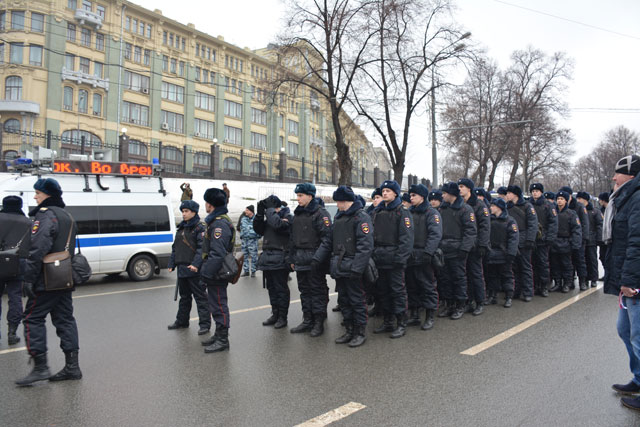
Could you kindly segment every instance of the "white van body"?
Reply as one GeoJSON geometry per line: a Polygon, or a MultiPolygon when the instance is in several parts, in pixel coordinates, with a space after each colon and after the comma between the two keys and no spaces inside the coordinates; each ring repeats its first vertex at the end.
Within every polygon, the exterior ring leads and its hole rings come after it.
{"type": "Polygon", "coordinates": [[[38,205],[33,198],[35,193],[33,186],[37,179],[51,177],[58,181],[63,191],[62,198],[78,226],[78,241],[81,251],[89,261],[93,274],[117,274],[126,271],[133,281],[147,280],[167,266],[176,229],[170,195],[161,188],[162,182],[159,177],[130,177],[85,175],[69,175],[45,173],[39,176],[15,173],[0,182],[0,198],[10,195],[20,196],[23,200],[25,214],[38,205]]]}

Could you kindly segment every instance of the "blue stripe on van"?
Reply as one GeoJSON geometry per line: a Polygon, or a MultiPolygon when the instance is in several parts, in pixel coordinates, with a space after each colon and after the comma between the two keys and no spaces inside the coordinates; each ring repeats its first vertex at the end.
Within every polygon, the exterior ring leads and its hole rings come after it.
{"type": "Polygon", "coordinates": [[[158,243],[173,242],[173,234],[158,234],[156,235],[142,235],[120,236],[108,236],[87,238],[79,237],[81,248],[88,247],[113,246],[118,245],[128,245],[152,243],[158,243]]]}

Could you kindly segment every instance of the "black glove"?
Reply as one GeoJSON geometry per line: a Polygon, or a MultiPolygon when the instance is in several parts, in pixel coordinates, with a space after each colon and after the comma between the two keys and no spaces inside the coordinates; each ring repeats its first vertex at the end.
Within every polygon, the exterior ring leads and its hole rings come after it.
{"type": "Polygon", "coordinates": [[[526,241],[524,247],[526,249],[533,249],[535,245],[535,242],[531,241],[526,241]]]}
{"type": "Polygon", "coordinates": [[[264,200],[260,201],[259,201],[257,205],[257,215],[260,216],[264,216],[265,210],[265,204],[264,200]]]}
{"type": "Polygon", "coordinates": [[[23,294],[23,296],[30,298],[35,298],[36,296],[34,290],[34,285],[31,283],[27,282],[23,282],[22,288],[23,294]]]}
{"type": "Polygon", "coordinates": [[[482,259],[483,258],[484,258],[487,253],[487,248],[485,247],[479,247],[478,249],[478,253],[482,259]]]}
{"type": "Polygon", "coordinates": [[[507,255],[506,257],[506,261],[507,265],[509,265],[513,263],[515,259],[515,256],[513,255],[507,255]]]}
{"type": "Polygon", "coordinates": [[[458,257],[461,260],[465,260],[467,259],[468,253],[467,251],[460,251],[459,250],[458,257]]]}

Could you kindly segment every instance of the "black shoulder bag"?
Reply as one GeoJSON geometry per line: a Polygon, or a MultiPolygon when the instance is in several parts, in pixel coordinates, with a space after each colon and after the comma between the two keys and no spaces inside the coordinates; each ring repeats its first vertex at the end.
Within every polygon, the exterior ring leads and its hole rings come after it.
{"type": "Polygon", "coordinates": [[[0,279],[9,279],[17,277],[20,271],[20,263],[19,250],[22,242],[31,230],[30,226],[26,231],[26,232],[17,244],[13,248],[1,250],[0,253],[0,279]]]}

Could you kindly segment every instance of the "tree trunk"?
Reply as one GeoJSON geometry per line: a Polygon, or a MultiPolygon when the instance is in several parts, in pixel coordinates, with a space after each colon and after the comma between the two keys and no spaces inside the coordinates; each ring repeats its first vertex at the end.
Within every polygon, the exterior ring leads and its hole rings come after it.
{"type": "Polygon", "coordinates": [[[404,167],[405,169],[404,159],[401,160],[403,161],[398,162],[394,165],[393,166],[394,175],[394,179],[400,186],[402,189],[404,167]]]}

